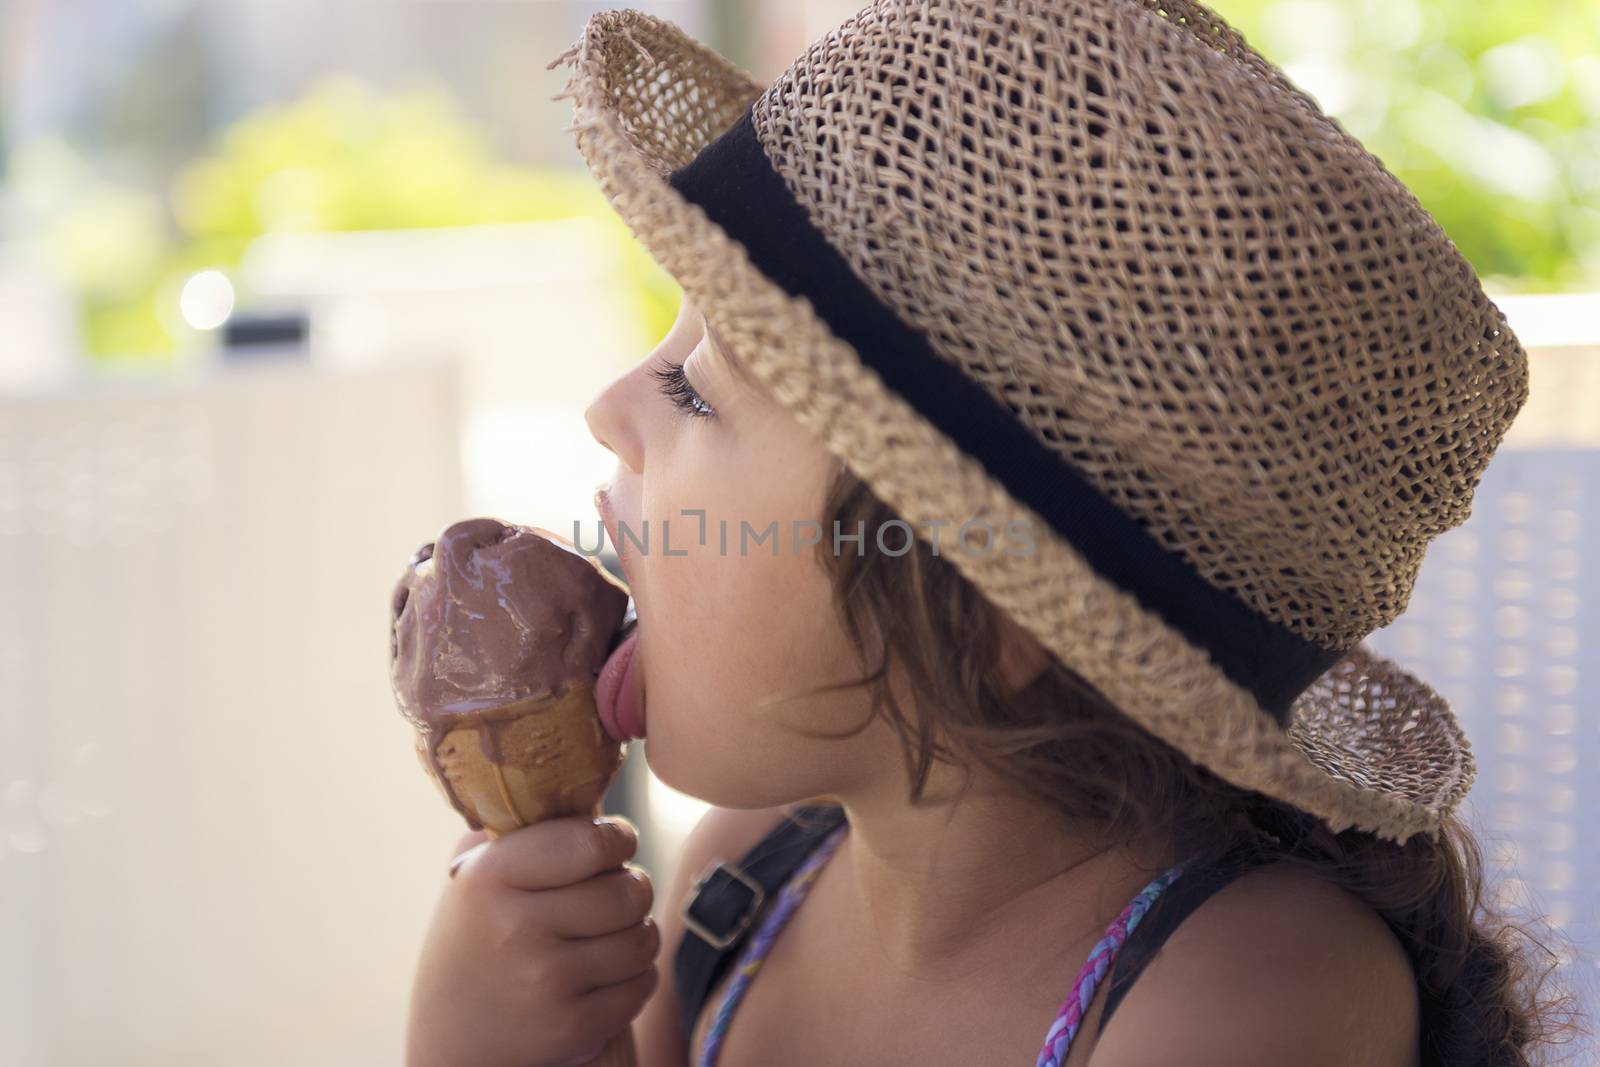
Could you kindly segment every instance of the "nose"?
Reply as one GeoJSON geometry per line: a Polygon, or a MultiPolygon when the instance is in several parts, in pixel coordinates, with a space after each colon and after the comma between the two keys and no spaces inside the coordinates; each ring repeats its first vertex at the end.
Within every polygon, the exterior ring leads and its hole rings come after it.
{"type": "Polygon", "coordinates": [[[633,370],[619,377],[604,388],[591,402],[585,410],[585,422],[597,442],[617,456],[619,462],[636,474],[643,470],[639,435],[636,429],[635,414],[629,410],[639,400],[632,394],[631,383],[638,370],[633,370]]]}

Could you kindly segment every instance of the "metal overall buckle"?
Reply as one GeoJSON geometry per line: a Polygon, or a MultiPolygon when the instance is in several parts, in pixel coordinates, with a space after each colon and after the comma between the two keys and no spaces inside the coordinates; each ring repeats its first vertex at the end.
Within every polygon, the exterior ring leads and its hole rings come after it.
{"type": "Polygon", "coordinates": [[[765,889],[738,866],[719,859],[708,865],[694,880],[691,892],[682,910],[682,915],[686,928],[720,951],[740,937],[750,925],[765,899],[765,889]],[[750,893],[750,900],[729,931],[721,933],[714,931],[692,913],[693,906],[700,900],[703,890],[713,884],[719,887],[741,885],[750,893]]]}

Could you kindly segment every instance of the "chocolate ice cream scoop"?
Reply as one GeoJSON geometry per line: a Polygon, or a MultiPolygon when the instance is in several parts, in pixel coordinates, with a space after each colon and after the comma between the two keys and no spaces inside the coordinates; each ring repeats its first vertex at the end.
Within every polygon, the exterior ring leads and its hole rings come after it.
{"type": "Polygon", "coordinates": [[[395,588],[390,605],[390,674],[396,704],[416,731],[416,752],[424,769],[471,828],[499,834],[552,817],[598,812],[601,801],[623,758],[623,744],[608,733],[599,716],[595,683],[609,653],[616,649],[635,622],[627,587],[556,534],[487,517],[458,522],[413,554],[395,588]]]}
{"type": "Polygon", "coordinates": [[[391,619],[391,682],[400,710],[417,728],[434,732],[447,725],[443,717],[526,699],[557,694],[576,680],[593,681],[618,635],[629,600],[628,589],[592,559],[549,533],[484,517],[456,522],[415,552],[393,593],[391,619]]]}

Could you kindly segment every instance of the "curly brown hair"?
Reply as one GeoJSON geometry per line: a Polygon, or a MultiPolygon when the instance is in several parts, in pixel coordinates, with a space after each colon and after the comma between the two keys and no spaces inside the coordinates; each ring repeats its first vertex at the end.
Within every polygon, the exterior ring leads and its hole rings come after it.
{"type": "MultiPolygon", "coordinates": [[[[1318,819],[1282,801],[1230,784],[1137,725],[1080,676],[1052,657],[1043,673],[1022,691],[1007,692],[997,673],[1003,634],[1015,627],[945,558],[917,537],[901,555],[879,550],[874,537],[848,538],[849,551],[835,551],[824,537],[817,556],[831,576],[834,606],[862,659],[863,676],[806,692],[866,686],[872,695],[869,715],[853,730],[820,737],[854,737],[880,716],[895,729],[911,784],[911,803],[920,802],[935,760],[965,768],[969,787],[977,765],[1073,819],[1102,828],[1104,843],[1139,840],[1196,864],[1240,846],[1308,869],[1368,902],[1394,931],[1409,956],[1419,988],[1422,1067],[1522,1067],[1539,1062],[1568,1035],[1589,1033],[1570,990],[1545,991],[1559,962],[1536,971],[1536,956],[1557,959],[1524,925],[1510,922],[1486,891],[1482,850],[1467,822],[1452,812],[1436,834],[1416,834],[1402,846],[1357,829],[1334,833],[1318,819]],[[888,683],[891,662],[903,675],[916,712],[908,715],[888,683]]],[[[875,530],[899,517],[837,460],[821,518],[824,529],[875,530]]]]}

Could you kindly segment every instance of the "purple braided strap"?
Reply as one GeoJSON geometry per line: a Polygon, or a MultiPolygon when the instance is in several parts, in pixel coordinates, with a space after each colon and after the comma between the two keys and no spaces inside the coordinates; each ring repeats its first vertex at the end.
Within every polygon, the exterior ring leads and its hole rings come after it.
{"type": "Polygon", "coordinates": [[[1121,946],[1160,893],[1183,872],[1183,863],[1169,869],[1151,882],[1133,898],[1108,928],[1101,940],[1096,944],[1048,1033],[1035,1067],[1059,1067],[1078,1030],[1082,1018],[1094,996],[1098,983],[1111,966],[1121,946]]]}
{"type": "Polygon", "coordinates": [[[847,820],[832,832],[785,884],[772,910],[740,956],[734,977],[708,1030],[699,1067],[712,1067],[720,1051],[723,1039],[734,1008],[752,979],[759,970],[774,940],[806,893],[822,867],[837,848],[849,826],[847,820]]]}

